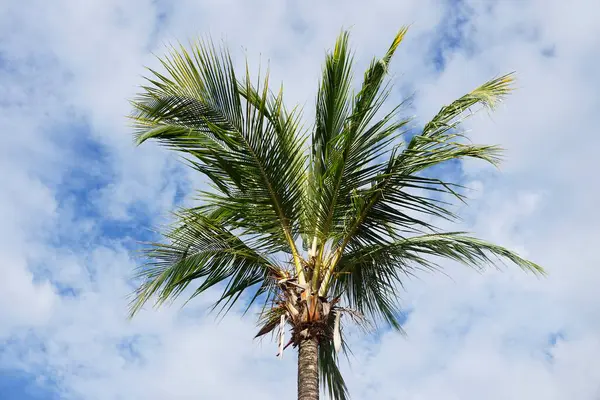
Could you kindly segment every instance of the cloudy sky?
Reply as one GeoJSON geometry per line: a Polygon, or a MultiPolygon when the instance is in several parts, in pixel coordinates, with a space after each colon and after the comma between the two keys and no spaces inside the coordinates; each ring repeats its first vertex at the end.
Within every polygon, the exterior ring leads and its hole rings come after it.
{"type": "Polygon", "coordinates": [[[178,306],[142,312],[133,322],[126,319],[127,298],[139,240],[153,238],[152,229],[165,221],[169,210],[185,201],[202,180],[182,168],[176,158],[152,144],[134,148],[126,117],[146,66],[157,65],[152,53],[163,54],[165,43],[208,35],[225,40],[238,60],[269,61],[273,82],[283,81],[288,104],[303,104],[309,121],[322,59],[341,27],[350,27],[359,67],[384,51],[400,25],[413,24],[392,65],[395,102],[415,93],[409,113],[423,122],[441,106],[495,75],[517,70],[518,90],[493,115],[478,114],[469,124],[474,142],[500,144],[508,150],[501,172],[473,162],[445,171],[474,189],[471,204],[460,211],[466,217],[462,228],[521,252],[546,268],[550,276],[541,280],[512,268],[480,274],[449,264],[446,275],[424,275],[406,282],[406,291],[399,294],[407,311],[406,338],[384,330],[374,337],[351,336],[355,356],[342,365],[354,399],[451,400],[504,399],[600,400],[600,258],[595,248],[600,240],[600,188],[597,177],[600,140],[597,118],[600,107],[600,4],[596,0],[450,1],[416,0],[391,1],[143,0],[0,0],[0,293],[0,398],[9,400],[58,399],[108,400],[127,399],[287,399],[295,395],[295,356],[290,351],[281,362],[272,343],[253,341],[254,316],[240,317],[238,310],[221,320],[204,313],[212,295],[193,301],[184,311],[178,306]]]}

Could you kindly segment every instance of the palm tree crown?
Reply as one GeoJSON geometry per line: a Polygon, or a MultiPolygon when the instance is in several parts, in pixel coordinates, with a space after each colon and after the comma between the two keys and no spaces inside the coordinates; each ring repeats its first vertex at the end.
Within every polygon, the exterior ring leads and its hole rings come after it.
{"type": "Polygon", "coordinates": [[[496,165],[502,150],[496,146],[471,144],[465,140],[459,125],[473,108],[492,108],[511,90],[511,74],[491,80],[443,108],[417,132],[399,113],[402,104],[384,113],[384,105],[392,93],[386,75],[390,61],[407,30],[402,28],[383,57],[372,61],[356,94],[351,90],[352,56],[348,47],[348,33],[343,32],[327,55],[317,96],[313,131],[302,130],[300,111],[284,107],[282,92],[269,90],[268,77],[253,81],[247,71],[239,77],[227,51],[204,42],[195,43],[190,51],[179,47],[161,60],[165,73],[154,71],[133,105],[137,143],[152,139],[184,155],[188,165],[207,177],[212,188],[201,192],[202,202],[196,207],[176,211],[176,223],[165,235],[165,242],[152,244],[147,251],[148,261],[138,271],[143,279],[132,303],[132,315],[155,295],[158,305],[181,294],[192,283],[191,298],[220,283],[224,290],[215,305],[227,310],[243,295],[249,309],[257,300],[264,304],[258,336],[276,332],[280,355],[288,344],[300,348],[300,358],[312,361],[309,350],[302,354],[303,342],[312,341],[314,350],[313,371],[300,365],[299,386],[314,385],[317,362],[320,378],[333,399],[346,399],[347,390],[337,366],[337,351],[344,346],[340,323],[384,323],[401,331],[397,293],[404,277],[422,269],[438,269],[432,257],[450,259],[478,269],[504,259],[535,273],[543,273],[541,267],[504,248],[458,232],[442,232],[434,225],[435,219],[457,220],[447,200],[466,201],[459,185],[426,174],[428,169],[452,160],[474,157],[496,165]],[[289,342],[284,341],[286,327],[292,333],[289,342]]]}

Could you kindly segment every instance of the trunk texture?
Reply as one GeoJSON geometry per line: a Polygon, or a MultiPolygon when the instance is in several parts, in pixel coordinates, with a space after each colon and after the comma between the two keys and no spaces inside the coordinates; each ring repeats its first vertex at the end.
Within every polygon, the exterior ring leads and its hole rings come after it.
{"type": "Polygon", "coordinates": [[[299,343],[298,364],[298,400],[319,400],[319,385],[318,362],[318,343],[316,339],[305,339],[299,343]]]}

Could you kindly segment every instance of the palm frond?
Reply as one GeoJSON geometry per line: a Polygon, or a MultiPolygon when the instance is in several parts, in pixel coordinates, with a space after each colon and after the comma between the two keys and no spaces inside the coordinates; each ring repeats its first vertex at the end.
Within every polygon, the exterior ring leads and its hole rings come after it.
{"type": "Polygon", "coordinates": [[[335,306],[328,316],[327,323],[330,333],[331,338],[323,338],[319,343],[319,351],[318,358],[319,374],[322,387],[326,388],[330,399],[335,400],[344,400],[349,399],[349,393],[345,382],[339,369],[339,350],[348,357],[350,350],[343,334],[343,328],[340,319],[341,315],[348,315],[361,326],[365,326],[365,322],[361,315],[356,310],[352,310],[335,306]],[[336,330],[339,341],[339,347],[336,347],[336,330]],[[338,329],[335,329],[337,323],[338,329]]]}
{"type": "Polygon", "coordinates": [[[441,109],[431,121],[427,123],[421,133],[413,137],[405,147],[400,147],[392,153],[385,169],[374,177],[366,188],[355,191],[352,211],[346,221],[336,257],[331,264],[321,291],[326,290],[331,275],[347,246],[381,244],[401,233],[421,234],[427,232],[435,232],[437,228],[421,216],[455,220],[456,216],[450,209],[448,203],[440,199],[440,195],[449,195],[463,201],[463,196],[455,190],[458,185],[435,178],[429,178],[420,174],[423,170],[453,160],[468,158],[482,159],[496,165],[500,161],[501,148],[495,146],[466,144],[459,141],[465,135],[456,131],[466,110],[477,105],[492,108],[509,92],[513,79],[511,74],[490,81],[441,109]]]}
{"type": "Polygon", "coordinates": [[[348,45],[349,33],[344,31],[338,36],[333,50],[326,55],[322,78],[317,95],[315,123],[311,144],[311,156],[308,182],[304,204],[305,214],[303,221],[309,225],[302,228],[306,235],[314,236],[313,243],[304,244],[314,251],[317,244],[317,238],[322,236],[320,225],[328,211],[322,208],[322,189],[329,184],[327,175],[331,169],[332,155],[336,140],[343,131],[347,120],[351,112],[351,83],[352,73],[351,69],[352,59],[348,45]]]}
{"type": "Polygon", "coordinates": [[[258,338],[267,334],[271,332],[279,325],[281,316],[285,315],[286,311],[284,307],[280,306],[273,306],[265,310],[260,317],[259,325],[261,327],[255,337],[258,338]]]}
{"type": "Polygon", "coordinates": [[[300,199],[304,175],[305,161],[298,151],[306,140],[299,133],[297,117],[284,112],[280,96],[274,102],[266,80],[254,88],[247,73],[245,81],[240,83],[235,74],[230,56],[225,50],[218,51],[212,44],[198,43],[193,45],[191,53],[183,48],[174,51],[162,62],[169,76],[154,71],[144,92],[133,104],[136,112],[133,116],[138,132],[138,144],[152,138],[170,148],[184,153],[193,167],[208,177],[218,190],[205,198],[229,210],[238,228],[258,237],[265,251],[273,252],[282,251],[292,254],[298,269],[300,264],[295,242],[300,199]]]}
{"type": "Polygon", "coordinates": [[[326,389],[331,400],[345,400],[349,399],[348,389],[338,366],[338,355],[331,341],[322,341],[319,345],[318,363],[321,385],[326,389]]]}
{"type": "Polygon", "coordinates": [[[401,322],[402,311],[398,301],[398,283],[402,282],[401,274],[410,272],[404,260],[400,260],[400,264],[394,263],[390,260],[376,259],[383,262],[378,264],[373,258],[361,257],[356,257],[355,252],[351,252],[340,260],[338,273],[333,280],[331,288],[331,293],[336,296],[342,296],[349,308],[357,311],[363,315],[377,327],[382,322],[400,332],[404,333],[401,322]]]}
{"type": "Polygon", "coordinates": [[[155,295],[157,306],[180,295],[192,282],[199,282],[191,298],[222,282],[228,282],[215,306],[223,302],[232,305],[244,291],[254,287],[258,290],[262,289],[272,273],[281,269],[275,261],[260,253],[222,226],[218,220],[205,215],[186,211],[180,216],[178,225],[170,232],[165,235],[169,243],[153,243],[145,252],[148,262],[140,267],[135,278],[143,279],[130,305],[131,315],[135,314],[155,295]]]}
{"type": "Polygon", "coordinates": [[[317,173],[323,173],[328,163],[328,152],[333,140],[343,129],[351,110],[350,93],[352,56],[348,47],[349,32],[342,32],[336,42],[333,51],[327,54],[321,83],[318,92],[315,125],[312,143],[312,153],[317,173]]]}
{"type": "Polygon", "coordinates": [[[364,313],[371,318],[383,320],[396,329],[401,328],[398,322],[399,308],[396,302],[397,297],[396,288],[401,287],[406,276],[412,276],[420,270],[436,270],[441,267],[433,259],[444,258],[478,269],[482,269],[489,265],[498,266],[505,261],[511,262],[524,270],[539,275],[544,274],[543,269],[538,265],[503,247],[469,236],[462,232],[448,232],[450,233],[431,234],[409,237],[382,244],[359,246],[345,254],[340,261],[340,272],[333,285],[333,292],[343,295],[349,305],[364,313]]]}
{"type": "Polygon", "coordinates": [[[507,249],[466,235],[461,232],[440,234],[432,234],[410,237],[382,244],[358,246],[343,256],[339,264],[339,274],[333,282],[332,290],[334,294],[343,295],[350,307],[355,308],[374,320],[382,320],[395,329],[401,330],[399,319],[401,312],[397,300],[397,289],[403,285],[404,277],[413,275],[420,270],[436,270],[440,267],[432,258],[446,258],[479,269],[489,265],[497,265],[505,260],[512,262],[524,270],[543,275],[543,269],[538,265],[521,257],[507,249]]]}
{"type": "Polygon", "coordinates": [[[382,247],[380,250],[364,248],[363,251],[371,256],[381,251],[381,256],[394,258],[407,256],[406,260],[410,260],[417,256],[430,256],[449,259],[477,269],[481,269],[489,265],[498,266],[506,260],[526,271],[541,275],[546,272],[538,265],[501,246],[467,235],[463,232],[445,232],[447,233],[425,235],[408,238],[389,245],[390,253],[382,247]]]}
{"type": "Polygon", "coordinates": [[[455,128],[468,116],[463,113],[474,106],[481,106],[490,109],[494,109],[503,99],[507,95],[511,93],[514,80],[514,74],[510,73],[491,80],[487,82],[470,92],[464,95],[447,106],[442,107],[432,120],[425,125],[423,131],[422,135],[433,137],[442,135],[455,128]]]}
{"type": "MultiPolygon", "coordinates": [[[[314,230],[313,251],[320,250],[318,260],[322,259],[326,241],[343,226],[343,221],[351,207],[351,194],[381,172],[382,166],[375,162],[385,153],[407,121],[397,119],[398,106],[378,121],[373,122],[374,118],[384,104],[390,93],[389,87],[383,85],[389,62],[407,30],[403,28],[397,35],[383,58],[373,60],[367,70],[359,93],[351,99],[347,85],[342,85],[342,91],[326,90],[321,91],[322,100],[317,105],[317,123],[313,140],[313,168],[310,180],[313,196],[310,210],[312,227],[307,230],[314,230]],[[319,112],[331,109],[338,110],[336,123],[331,123],[325,118],[319,118],[319,112]]],[[[350,57],[346,50],[347,33],[343,33],[339,38],[334,52],[328,56],[322,88],[335,87],[336,77],[343,76],[345,81],[349,78],[350,70],[346,66],[350,61],[350,57]],[[330,73],[332,66],[339,66],[337,73],[330,73]]],[[[317,272],[314,276],[315,281],[319,276],[319,265],[317,265],[317,272]]]]}
{"type": "Polygon", "coordinates": [[[473,107],[480,106],[476,111],[483,108],[494,109],[503,98],[510,93],[514,78],[511,73],[489,81],[446,106],[442,107],[432,120],[425,125],[421,134],[414,136],[410,142],[398,158],[398,164],[403,174],[412,174],[443,162],[465,158],[474,158],[481,159],[495,165],[499,163],[502,150],[499,146],[485,146],[460,143],[458,140],[465,138],[464,134],[457,130],[461,123],[474,113],[464,113],[473,107]]]}

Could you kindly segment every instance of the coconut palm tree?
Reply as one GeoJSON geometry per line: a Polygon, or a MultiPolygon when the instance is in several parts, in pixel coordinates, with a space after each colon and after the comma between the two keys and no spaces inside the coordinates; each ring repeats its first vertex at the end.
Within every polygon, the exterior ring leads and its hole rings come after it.
{"type": "Polygon", "coordinates": [[[349,395],[338,366],[338,350],[345,349],[342,322],[376,327],[383,323],[401,332],[401,310],[396,297],[405,277],[423,270],[438,270],[437,259],[449,259],[478,269],[505,260],[539,275],[543,268],[508,250],[460,232],[442,232],[434,223],[457,220],[450,200],[466,201],[463,189],[455,183],[439,179],[432,168],[454,160],[473,158],[497,164],[501,151],[500,147],[467,143],[460,127],[473,109],[494,107],[511,89],[511,74],[489,81],[441,109],[422,129],[409,128],[409,120],[400,117],[401,105],[384,111],[392,92],[386,76],[390,60],[408,30],[401,28],[384,56],[371,62],[357,91],[352,91],[352,57],[348,45],[348,32],[342,32],[326,58],[316,100],[314,127],[303,131],[300,111],[284,107],[282,90],[270,91],[268,77],[252,80],[248,71],[237,75],[228,51],[206,42],[196,42],[190,49],[174,48],[161,60],[164,72],[150,70],[151,77],[133,102],[137,144],[152,139],[182,154],[190,167],[207,177],[210,188],[200,192],[202,201],[195,207],[175,211],[176,223],[163,235],[166,239],[147,248],[147,262],[140,268],[138,277],[143,278],[131,304],[132,316],[151,298],[159,305],[186,291],[193,298],[216,286],[223,290],[215,305],[225,312],[240,301],[247,309],[262,303],[257,338],[273,332],[277,339],[280,356],[289,345],[298,349],[298,400],[314,400],[319,398],[319,383],[324,384],[331,398],[344,400],[349,395]]]}

